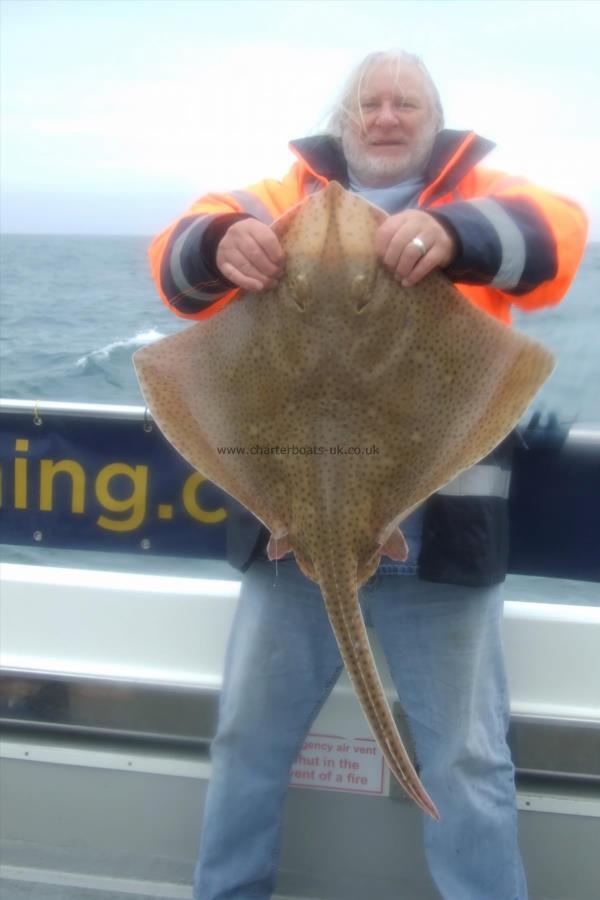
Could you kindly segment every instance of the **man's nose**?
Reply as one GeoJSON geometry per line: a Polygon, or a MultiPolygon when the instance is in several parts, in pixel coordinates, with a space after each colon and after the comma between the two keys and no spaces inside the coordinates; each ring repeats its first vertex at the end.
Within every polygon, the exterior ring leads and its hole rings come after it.
{"type": "Polygon", "coordinates": [[[377,111],[377,115],[375,120],[378,125],[395,125],[398,121],[398,112],[395,106],[390,102],[383,102],[377,111]]]}

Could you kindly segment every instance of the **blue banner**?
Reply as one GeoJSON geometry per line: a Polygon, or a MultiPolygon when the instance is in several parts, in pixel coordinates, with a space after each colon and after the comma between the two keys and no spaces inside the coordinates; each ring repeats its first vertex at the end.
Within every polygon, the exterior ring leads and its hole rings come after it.
{"type": "Polygon", "coordinates": [[[215,559],[225,558],[225,522],[224,493],[192,469],[167,442],[155,425],[141,421],[45,413],[37,426],[31,413],[6,413],[1,415],[0,464],[0,542],[51,547],[165,554],[215,559]]]}
{"type": "MultiPolygon", "coordinates": [[[[154,424],[136,417],[126,418],[44,411],[41,419],[30,412],[3,411],[0,418],[0,543],[47,547],[164,554],[218,560],[226,558],[226,494],[190,467],[169,444],[154,424]]],[[[525,443],[515,452],[509,507],[511,534],[509,572],[600,582],[600,431],[567,441],[567,431],[537,425],[524,431],[525,443]]]]}

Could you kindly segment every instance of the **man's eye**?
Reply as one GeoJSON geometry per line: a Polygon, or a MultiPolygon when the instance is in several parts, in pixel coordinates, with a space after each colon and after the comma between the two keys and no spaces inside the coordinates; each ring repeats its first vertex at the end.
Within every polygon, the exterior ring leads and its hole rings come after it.
{"type": "Polygon", "coordinates": [[[377,103],[374,101],[366,101],[361,104],[361,108],[364,110],[371,110],[377,108],[377,103]]]}

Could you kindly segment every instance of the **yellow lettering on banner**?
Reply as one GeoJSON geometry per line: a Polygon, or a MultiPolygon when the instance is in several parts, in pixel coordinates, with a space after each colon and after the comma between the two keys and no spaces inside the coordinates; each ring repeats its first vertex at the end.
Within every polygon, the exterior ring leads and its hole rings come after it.
{"type": "MultiPolygon", "coordinates": [[[[27,509],[28,491],[28,460],[23,458],[15,458],[14,469],[14,505],[15,509],[27,509]]],[[[15,439],[15,451],[20,452],[27,452],[29,449],[29,439],[15,439]]]]}
{"type": "Polygon", "coordinates": [[[186,480],[183,490],[183,500],[184,506],[188,514],[195,520],[208,524],[215,524],[224,520],[227,514],[225,509],[221,507],[215,510],[207,510],[200,506],[197,501],[197,490],[202,483],[207,480],[204,476],[199,473],[193,473],[186,480]]]}
{"type": "MultiPolygon", "coordinates": [[[[15,458],[14,467],[14,505],[15,509],[27,509],[27,479],[28,473],[27,468],[28,464],[28,460],[23,458],[15,458]]],[[[18,451],[28,450],[29,442],[25,440],[17,440],[14,448],[18,451]]]]}
{"type": "Polygon", "coordinates": [[[108,530],[122,532],[135,530],[145,519],[148,476],[148,466],[142,465],[133,467],[122,463],[114,463],[104,467],[98,474],[95,484],[96,497],[101,505],[110,512],[132,512],[128,519],[112,519],[102,515],[98,517],[97,524],[101,527],[108,530]],[[131,480],[132,490],[130,496],[122,500],[117,499],[111,495],[109,488],[110,483],[113,478],[120,475],[126,477],[131,480]]]}
{"type": "Polygon", "coordinates": [[[15,471],[14,502],[15,509],[27,509],[27,472],[28,460],[21,458],[17,458],[14,465],[15,471]]]}
{"type": "Polygon", "coordinates": [[[85,501],[85,474],[81,465],[76,460],[63,460],[56,462],[49,459],[43,459],[40,463],[40,511],[53,511],[53,487],[55,475],[63,472],[71,477],[71,513],[83,513],[85,501]]]}

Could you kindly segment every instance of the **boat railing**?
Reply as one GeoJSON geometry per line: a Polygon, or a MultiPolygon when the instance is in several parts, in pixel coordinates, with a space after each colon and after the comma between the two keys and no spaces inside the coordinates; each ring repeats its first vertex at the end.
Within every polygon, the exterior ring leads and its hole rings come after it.
{"type": "MultiPolygon", "coordinates": [[[[0,404],[3,439],[1,542],[33,548],[90,549],[132,553],[131,572],[92,570],[75,566],[5,562],[0,569],[2,604],[0,721],[11,735],[33,734],[206,752],[214,734],[226,641],[239,590],[239,574],[225,564],[223,495],[192,471],[163,440],[144,407],[4,400],[0,404]],[[144,573],[144,558],[156,554],[196,556],[223,563],[222,576],[188,578],[144,573]]],[[[600,639],[600,606],[572,601],[567,582],[561,582],[560,602],[525,602],[514,587],[507,594],[504,629],[512,702],[511,743],[520,775],[591,784],[600,782],[600,691],[596,657],[600,639]]],[[[524,430],[513,477],[513,519],[523,547],[512,555],[515,573],[558,578],[581,577],[592,593],[600,580],[598,542],[600,428],[537,425],[524,430]]],[[[342,675],[324,712],[338,723],[356,721],[355,701],[347,677],[342,675]]],[[[401,726],[403,717],[389,676],[384,685],[401,726]]],[[[371,635],[381,671],[387,670],[375,637],[371,635]]]]}

